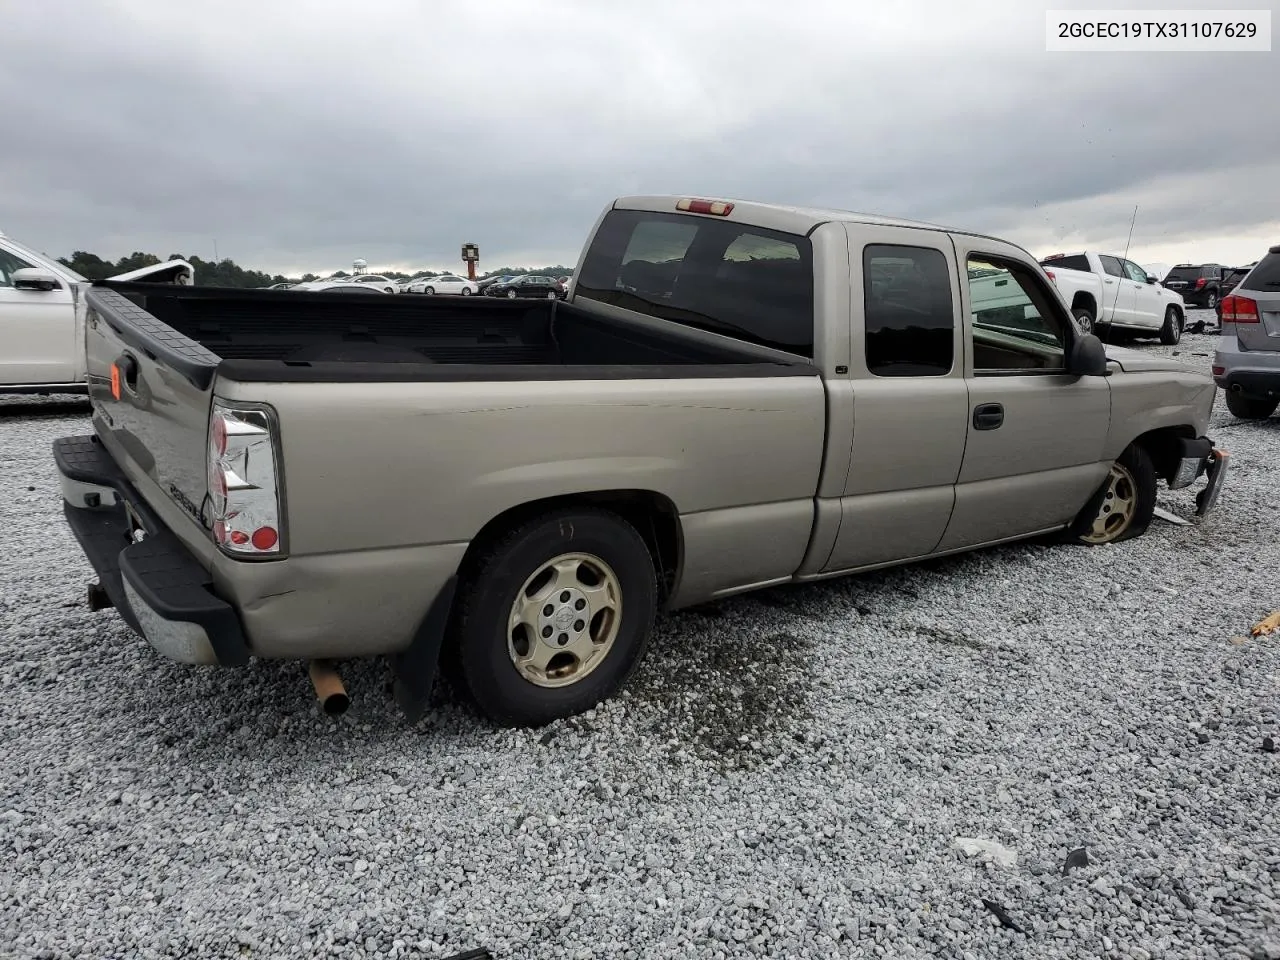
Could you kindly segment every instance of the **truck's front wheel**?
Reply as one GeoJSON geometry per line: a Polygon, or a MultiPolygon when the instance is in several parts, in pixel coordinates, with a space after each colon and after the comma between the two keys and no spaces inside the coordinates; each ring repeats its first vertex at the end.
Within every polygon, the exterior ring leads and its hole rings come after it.
{"type": "Polygon", "coordinates": [[[1113,464],[1104,483],[1067,530],[1068,539],[1091,545],[1117,543],[1143,534],[1153,519],[1156,502],[1157,478],[1154,466],[1146,450],[1136,444],[1130,444],[1113,464]]]}
{"type": "Polygon", "coordinates": [[[640,660],[653,625],[658,600],[654,566],[647,547],[635,529],[613,513],[591,507],[553,511],[518,526],[485,550],[470,568],[470,588],[463,594],[456,624],[457,664],[467,687],[480,709],[497,723],[510,726],[535,726],[584,711],[618,691],[640,660]]]}

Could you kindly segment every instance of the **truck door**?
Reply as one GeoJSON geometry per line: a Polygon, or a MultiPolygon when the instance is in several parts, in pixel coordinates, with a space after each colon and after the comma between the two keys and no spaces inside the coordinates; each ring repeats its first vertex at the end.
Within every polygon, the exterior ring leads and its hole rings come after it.
{"type": "Polygon", "coordinates": [[[965,430],[967,437],[952,516],[938,550],[954,550],[1047,531],[1070,521],[1102,482],[1110,465],[1102,461],[1110,422],[1110,390],[1107,378],[1070,376],[1065,371],[1065,356],[1076,329],[1052,289],[1004,243],[956,234],[953,238],[970,278],[962,297],[968,318],[964,329],[969,409],[965,430]],[[989,271],[1001,271],[1018,287],[1017,303],[1008,294],[997,302],[984,300],[980,277],[989,271]]]}
{"type": "Polygon", "coordinates": [[[958,276],[952,242],[946,234],[937,231],[848,225],[851,327],[850,372],[853,396],[853,439],[850,465],[840,503],[840,525],[824,572],[847,570],[927,555],[935,549],[946,528],[954,503],[954,486],[962,464],[968,414],[958,276]]]}
{"type": "Polygon", "coordinates": [[[1104,271],[1102,278],[1102,294],[1103,302],[1099,306],[1099,316],[1104,317],[1121,326],[1141,326],[1142,322],[1136,313],[1137,304],[1135,288],[1125,275],[1120,259],[1114,256],[1100,255],[1099,259],[1104,271]]]}
{"type": "Polygon", "coordinates": [[[71,382],[74,378],[75,318],[73,296],[66,283],[62,281],[52,290],[16,289],[11,278],[14,271],[36,266],[9,250],[0,241],[0,385],[11,386],[23,384],[59,384],[71,382]]]}

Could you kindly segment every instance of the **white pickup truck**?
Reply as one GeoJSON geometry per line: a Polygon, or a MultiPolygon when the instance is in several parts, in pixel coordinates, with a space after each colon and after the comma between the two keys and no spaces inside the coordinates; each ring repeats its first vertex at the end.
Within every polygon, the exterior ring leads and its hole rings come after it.
{"type": "Polygon", "coordinates": [[[1048,276],[1057,286],[1070,306],[1077,323],[1084,332],[1096,332],[1105,339],[1109,333],[1121,336],[1158,336],[1163,344],[1178,344],[1186,323],[1186,306],[1181,296],[1163,286],[1140,265],[1124,258],[1087,252],[1055,254],[1040,261],[1048,276]]]}
{"type": "MultiPolygon", "coordinates": [[[[86,393],[83,322],[86,308],[83,292],[90,282],[78,273],[0,233],[0,394],[86,393]]],[[[143,268],[111,278],[120,281],[144,281],[191,285],[195,270],[189,262],[179,259],[143,268]]]]}

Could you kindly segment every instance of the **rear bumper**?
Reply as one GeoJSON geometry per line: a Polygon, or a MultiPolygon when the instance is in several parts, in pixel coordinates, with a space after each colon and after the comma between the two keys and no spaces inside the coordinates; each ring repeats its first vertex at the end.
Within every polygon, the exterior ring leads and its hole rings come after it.
{"type": "Polygon", "coordinates": [[[1214,377],[1215,383],[1225,390],[1260,397],[1274,397],[1280,395],[1280,370],[1273,371],[1256,369],[1245,369],[1233,370],[1227,369],[1222,375],[1214,377]]]}
{"type": "Polygon", "coordinates": [[[1250,396],[1269,397],[1280,395],[1280,351],[1270,350],[1248,350],[1242,349],[1236,336],[1234,324],[1226,324],[1213,360],[1215,384],[1227,391],[1243,393],[1250,396]]]}
{"type": "Polygon", "coordinates": [[[54,459],[59,471],[67,522],[93,568],[106,595],[130,627],[167,658],[186,663],[234,666],[246,663],[251,655],[236,609],[212,593],[212,576],[150,509],[125,478],[95,436],[61,438],[53,443],[54,459]],[[134,537],[138,524],[146,534],[141,540],[134,537]]]}

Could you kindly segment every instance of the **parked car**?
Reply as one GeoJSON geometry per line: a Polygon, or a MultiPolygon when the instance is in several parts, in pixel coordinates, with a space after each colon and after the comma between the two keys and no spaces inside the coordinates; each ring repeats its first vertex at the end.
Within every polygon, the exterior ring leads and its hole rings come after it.
{"type": "Polygon", "coordinates": [[[479,286],[476,282],[454,275],[439,275],[419,278],[407,287],[407,292],[431,295],[439,294],[443,295],[470,296],[479,292],[479,286]]]}
{"type": "MultiPolygon", "coordinates": [[[[84,353],[85,290],[90,281],[64,265],[0,233],[0,394],[86,393],[84,353]]],[[[191,285],[195,275],[191,263],[178,259],[124,273],[115,279],[167,284],[191,285]]]]}
{"type": "Polygon", "coordinates": [[[1220,321],[1221,318],[1221,300],[1234,291],[1239,284],[1258,263],[1256,262],[1240,267],[1229,268],[1224,275],[1221,287],[1221,295],[1216,309],[1220,321]]]}
{"type": "Polygon", "coordinates": [[[554,278],[534,275],[524,275],[491,285],[485,289],[486,295],[513,299],[518,298],[538,298],[559,299],[564,289],[554,278]]]}
{"type": "Polygon", "coordinates": [[[1229,268],[1219,264],[1180,264],[1174,266],[1161,282],[1164,287],[1179,294],[1187,304],[1198,308],[1215,310],[1220,299],[1223,279],[1229,268]]]}
{"type": "Polygon", "coordinates": [[[1221,306],[1221,334],[1212,369],[1215,382],[1224,390],[1229,411],[1238,418],[1252,420],[1269,418],[1280,404],[1280,245],[1272,247],[1223,300],[1221,306]]]}
{"type": "Polygon", "coordinates": [[[265,289],[278,290],[285,290],[290,289],[296,285],[292,282],[273,283],[265,289]]]}
{"type": "Polygon", "coordinates": [[[1085,251],[1076,253],[1053,255],[1042,260],[1041,265],[1067,301],[1081,330],[1094,330],[1104,338],[1112,334],[1131,336],[1158,336],[1162,343],[1171,345],[1179,342],[1186,323],[1186,306],[1178,294],[1161,286],[1156,277],[1149,275],[1136,263],[1125,258],[1085,251]]]}
{"type": "Polygon", "coordinates": [[[334,277],[305,284],[300,284],[292,289],[314,292],[332,291],[339,288],[350,286],[359,288],[364,287],[383,293],[390,294],[397,293],[395,282],[384,276],[371,274],[362,274],[348,277],[334,277]]]}
{"type": "Polygon", "coordinates": [[[500,275],[478,280],[477,285],[480,293],[486,293],[489,287],[499,283],[507,282],[515,278],[511,275],[500,275]]]}
{"type": "Polygon", "coordinates": [[[596,222],[567,300],[394,298],[369,310],[331,298],[101,283],[89,291],[88,364],[95,433],[54,443],[67,520],[101,581],[91,592],[162,653],[179,661],[239,665],[253,657],[312,660],[314,677],[335,681],[328,660],[393,654],[398,702],[413,716],[423,708],[443,644],[459,681],[495,722],[530,726],[586,710],[621,687],[645,651],[656,613],[779,583],[815,580],[1051,533],[1082,544],[1114,543],[1143,533],[1154,515],[1158,481],[1179,489],[1205,476],[1197,512],[1212,510],[1229,461],[1205,436],[1215,392],[1211,379],[1170,358],[1104,346],[1075,327],[1067,304],[1026,251],[995,239],[920,223],[843,212],[668,197],[627,197],[611,203],[596,222]],[[996,314],[975,299],[969,275],[1007,277],[996,314]],[[259,322],[268,296],[275,326],[259,322]]]}

